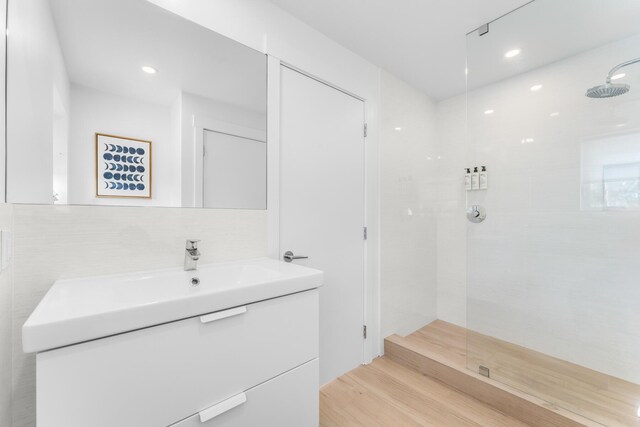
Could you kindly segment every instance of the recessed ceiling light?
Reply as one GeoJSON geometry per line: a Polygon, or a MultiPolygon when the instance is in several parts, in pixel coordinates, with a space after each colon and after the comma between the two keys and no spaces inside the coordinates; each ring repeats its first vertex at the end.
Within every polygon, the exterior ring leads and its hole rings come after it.
{"type": "Polygon", "coordinates": [[[524,144],[529,143],[533,143],[535,140],[532,138],[525,138],[521,140],[521,143],[524,144]]]}
{"type": "Polygon", "coordinates": [[[626,125],[626,123],[619,123],[615,125],[617,128],[625,127],[626,125]]]}
{"type": "Polygon", "coordinates": [[[514,49],[506,52],[504,56],[506,57],[504,58],[512,58],[519,55],[521,52],[521,50],[519,49],[514,49]]]}
{"type": "Polygon", "coordinates": [[[560,113],[558,112],[552,112],[550,115],[550,117],[556,117],[560,115],[560,113]]]}
{"type": "Polygon", "coordinates": [[[141,68],[143,72],[147,73],[148,74],[156,74],[157,72],[158,71],[154,68],[150,66],[142,66],[141,68]]]}
{"type": "Polygon", "coordinates": [[[402,131],[402,127],[395,127],[394,130],[397,131],[402,131]]]}
{"type": "Polygon", "coordinates": [[[490,115],[494,113],[495,111],[493,109],[490,109],[485,111],[484,112],[485,115],[490,115]]]}
{"type": "Polygon", "coordinates": [[[537,84],[533,86],[529,89],[534,92],[541,90],[543,86],[541,84],[537,84]]]}
{"type": "Polygon", "coordinates": [[[626,73],[621,73],[617,74],[611,77],[611,80],[617,80],[625,77],[626,75],[626,73]]]}

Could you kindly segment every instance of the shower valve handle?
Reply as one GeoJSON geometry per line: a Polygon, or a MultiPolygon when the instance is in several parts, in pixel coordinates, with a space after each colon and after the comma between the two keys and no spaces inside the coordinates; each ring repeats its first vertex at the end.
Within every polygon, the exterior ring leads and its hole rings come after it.
{"type": "Polygon", "coordinates": [[[486,218],[486,211],[484,207],[479,205],[474,205],[468,209],[466,215],[468,220],[473,223],[479,223],[483,222],[486,218]]]}

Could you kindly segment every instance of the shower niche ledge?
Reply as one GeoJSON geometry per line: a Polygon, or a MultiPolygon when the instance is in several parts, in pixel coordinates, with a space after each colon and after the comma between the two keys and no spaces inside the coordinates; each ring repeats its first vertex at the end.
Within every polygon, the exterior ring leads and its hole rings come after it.
{"type": "Polygon", "coordinates": [[[324,276],[321,271],[268,259],[202,266],[197,272],[170,270],[84,279],[57,281],[23,327],[25,352],[36,352],[37,394],[37,420],[39,426],[180,426],[250,426],[264,422],[270,425],[285,425],[290,422],[300,426],[318,425],[319,287],[324,276]]]}

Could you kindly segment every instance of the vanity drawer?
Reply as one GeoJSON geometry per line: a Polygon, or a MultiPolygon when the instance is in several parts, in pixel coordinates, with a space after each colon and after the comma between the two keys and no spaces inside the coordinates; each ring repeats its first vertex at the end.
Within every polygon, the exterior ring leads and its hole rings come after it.
{"type": "Polygon", "coordinates": [[[318,290],[312,290],[224,311],[157,326],[37,354],[37,411],[39,427],[108,426],[159,427],[183,419],[229,397],[240,393],[318,357],[318,290]]]}
{"type": "Polygon", "coordinates": [[[317,427],[319,423],[319,379],[318,360],[316,359],[308,363],[243,393],[231,397],[171,426],[171,427],[282,427],[288,426],[303,427],[317,427]]]}

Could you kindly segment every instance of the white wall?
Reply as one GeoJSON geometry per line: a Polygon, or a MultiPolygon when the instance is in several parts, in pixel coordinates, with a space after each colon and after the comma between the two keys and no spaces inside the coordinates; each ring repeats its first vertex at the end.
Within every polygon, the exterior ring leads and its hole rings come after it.
{"type": "MultiPolygon", "coordinates": [[[[0,425],[11,426],[12,414],[11,404],[12,388],[11,382],[12,374],[12,309],[13,295],[11,271],[7,270],[0,272],[0,425]]],[[[0,204],[0,229],[11,230],[11,205],[0,204]]],[[[1,0],[0,5],[0,35],[6,31],[6,0],[1,0]]],[[[0,202],[4,201],[5,193],[5,174],[0,172],[0,202]]],[[[4,146],[5,120],[0,120],[0,147],[4,146]]],[[[0,46],[0,58],[4,58],[6,53],[6,46],[3,42],[0,46]]],[[[5,150],[0,149],[0,165],[5,165],[5,150]]],[[[0,82],[5,80],[5,67],[0,65],[0,82]]],[[[5,86],[0,84],[0,99],[5,99],[5,86]]],[[[0,102],[0,117],[5,115],[5,103],[0,102]]]]}
{"type": "Polygon", "coordinates": [[[11,37],[7,54],[8,62],[8,77],[11,81],[10,89],[7,94],[7,119],[12,125],[7,128],[8,154],[7,176],[11,177],[7,184],[7,199],[13,202],[36,202],[49,204],[53,202],[53,122],[54,86],[59,94],[63,105],[68,106],[69,84],[56,32],[51,16],[49,2],[43,1],[11,1],[9,5],[9,28],[11,37]]]}
{"type": "Polygon", "coordinates": [[[70,99],[65,100],[67,105],[55,87],[54,89],[53,104],[53,121],[52,138],[53,160],[52,171],[53,175],[52,179],[54,199],[54,203],[64,204],[68,204],[68,171],[69,149],[69,117],[70,99]]]}
{"type": "MultiPolygon", "coordinates": [[[[13,365],[12,361],[13,353],[12,339],[13,323],[12,313],[13,297],[12,267],[10,264],[7,270],[0,271],[0,426],[12,426],[12,377],[13,365]]],[[[12,231],[12,206],[7,204],[2,203],[0,206],[0,230],[7,231],[12,231]]]]}
{"type": "Polygon", "coordinates": [[[463,169],[472,166],[468,162],[469,155],[467,142],[466,121],[466,95],[461,95],[438,103],[436,108],[439,152],[438,173],[437,258],[437,315],[439,319],[461,326],[466,327],[467,289],[467,220],[465,216],[466,204],[466,194],[463,188],[463,169]]]}
{"type": "Polygon", "coordinates": [[[381,76],[381,148],[380,186],[381,196],[381,277],[382,337],[394,334],[407,335],[436,319],[437,268],[436,257],[437,231],[436,223],[437,193],[436,181],[439,157],[436,134],[435,103],[426,95],[383,70],[381,76]]]}
{"type": "Polygon", "coordinates": [[[172,138],[176,133],[174,129],[179,126],[179,122],[174,122],[171,108],[103,92],[73,84],[71,88],[71,109],[68,178],[69,204],[90,205],[180,206],[181,154],[180,141],[172,138]],[[96,132],[152,141],[152,163],[153,195],[152,199],[97,198],[95,186],[95,136],[96,132]]]}
{"type": "MultiPolygon", "coordinates": [[[[6,33],[7,13],[7,0],[0,0],[0,33],[6,33]]],[[[0,200],[6,200],[6,176],[4,173],[0,173],[0,200]]],[[[0,120],[0,141],[3,141],[1,146],[5,146],[6,141],[4,137],[6,130],[6,120],[0,120]]],[[[6,81],[6,64],[4,61],[0,60],[0,81],[6,81]]],[[[0,58],[6,58],[7,51],[5,42],[0,45],[0,58]]],[[[6,85],[0,85],[0,100],[6,100],[6,85]]],[[[0,117],[4,117],[6,113],[6,102],[0,102],[0,117]]],[[[4,165],[6,160],[6,150],[0,150],[0,165],[4,165]]]]}
{"type": "Polygon", "coordinates": [[[618,150],[621,140],[637,140],[640,136],[640,72],[628,68],[625,82],[636,88],[622,97],[606,100],[593,100],[584,96],[586,89],[603,82],[603,73],[616,64],[637,56],[638,36],[614,43],[472,92],[468,96],[469,146],[455,126],[463,116],[466,100],[462,96],[439,104],[442,147],[458,159],[449,163],[441,173],[450,182],[443,194],[448,222],[439,224],[443,237],[439,242],[439,274],[440,316],[461,321],[465,310],[461,271],[468,271],[468,328],[640,384],[640,334],[638,242],[640,238],[640,209],[605,209],[580,202],[594,177],[584,170],[594,167],[594,154],[610,163],[633,162],[634,158],[618,150]],[[462,167],[476,165],[489,166],[489,191],[468,194],[468,204],[479,203],[487,208],[487,221],[478,225],[469,225],[464,221],[462,167]],[[544,85],[540,92],[531,92],[528,88],[537,83],[544,85]],[[462,256],[468,231],[467,263],[462,256]],[[493,115],[484,115],[486,109],[496,110],[493,115]]]}

